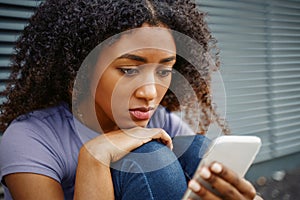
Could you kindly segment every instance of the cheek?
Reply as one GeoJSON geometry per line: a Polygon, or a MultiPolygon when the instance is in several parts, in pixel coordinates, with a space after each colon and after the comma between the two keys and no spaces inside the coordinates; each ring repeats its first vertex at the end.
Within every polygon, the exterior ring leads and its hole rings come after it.
{"type": "Polygon", "coordinates": [[[95,95],[95,103],[99,106],[104,110],[106,110],[110,109],[111,105],[112,93],[113,95],[114,88],[114,84],[107,79],[106,80],[105,78],[100,80],[96,88],[95,95]]]}
{"type": "Polygon", "coordinates": [[[133,91],[133,87],[132,89],[131,84],[126,83],[128,84],[123,83],[120,81],[112,83],[111,84],[109,87],[109,91],[106,92],[104,97],[103,98],[109,99],[107,103],[110,103],[110,106],[117,112],[124,109],[124,108],[128,107],[130,98],[131,98],[133,91]]]}
{"type": "Polygon", "coordinates": [[[161,97],[162,95],[161,99],[163,97],[169,88],[171,83],[172,77],[172,76],[169,77],[165,79],[166,80],[160,82],[160,84],[158,84],[157,89],[158,92],[161,97]]]}
{"type": "Polygon", "coordinates": [[[168,89],[168,85],[163,85],[165,86],[160,85],[156,87],[158,88],[157,89],[158,97],[159,101],[163,98],[166,93],[168,89]]]}

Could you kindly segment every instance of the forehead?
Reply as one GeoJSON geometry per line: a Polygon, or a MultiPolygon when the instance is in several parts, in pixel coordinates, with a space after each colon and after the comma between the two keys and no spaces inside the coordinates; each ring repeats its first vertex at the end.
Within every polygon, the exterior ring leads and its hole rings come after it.
{"type": "Polygon", "coordinates": [[[151,49],[155,49],[171,53],[172,54],[176,54],[176,46],[172,35],[171,30],[165,28],[157,27],[143,26],[143,27],[124,32],[118,35],[115,40],[112,44],[103,48],[100,55],[100,60],[110,62],[120,56],[128,53],[137,51],[141,52],[142,50],[151,49]]]}
{"type": "MultiPolygon", "coordinates": [[[[169,29],[158,27],[151,27],[147,26],[143,27],[124,32],[109,39],[105,41],[105,43],[100,44],[100,52],[94,51],[97,55],[91,53],[92,57],[96,56],[96,58],[90,58],[92,59],[96,59],[96,63],[90,73],[92,74],[92,85],[96,86],[100,78],[105,70],[109,68],[112,63],[118,58],[124,54],[137,53],[142,56],[147,55],[155,56],[160,57],[168,57],[176,55],[176,46],[171,32],[169,29]],[[157,53],[148,53],[155,51],[157,53]]],[[[95,90],[95,88],[92,89],[95,90]]]]}

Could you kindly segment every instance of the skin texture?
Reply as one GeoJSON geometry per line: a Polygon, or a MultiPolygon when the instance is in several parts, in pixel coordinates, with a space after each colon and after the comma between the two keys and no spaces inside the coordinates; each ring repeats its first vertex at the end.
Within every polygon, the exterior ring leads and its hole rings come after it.
{"type": "MultiPolygon", "coordinates": [[[[167,89],[171,81],[171,75],[161,76],[172,67],[186,75],[198,96],[197,102],[203,106],[204,117],[199,126],[204,133],[210,123],[211,115],[217,116],[211,106],[209,83],[210,78],[208,65],[203,65],[202,74],[196,74],[194,69],[180,58],[173,59],[176,49],[172,36],[168,31],[157,32],[148,30],[123,36],[103,52],[102,58],[111,58],[107,63],[105,59],[98,59],[99,71],[95,71],[91,92],[95,98],[91,107],[88,100],[82,101],[79,107],[88,111],[95,108],[98,118],[93,120],[86,119],[85,123],[91,128],[99,131],[99,125],[105,133],[86,143],[81,149],[79,155],[75,186],[75,199],[114,199],[113,189],[109,166],[109,163],[118,160],[132,150],[154,139],[158,140],[172,148],[172,140],[166,132],[160,129],[144,129],[149,119],[137,119],[132,116],[129,110],[138,107],[157,107],[159,103],[163,105],[168,105],[171,110],[179,109],[175,99],[167,89]],[[147,62],[124,58],[124,53],[143,58],[147,62]],[[134,68],[134,76],[124,74],[124,68],[134,68]],[[136,50],[139,44],[148,43],[152,48],[136,50]],[[127,99],[120,105],[119,98],[127,99]],[[103,75],[99,76],[100,70],[104,70],[103,75]],[[130,91],[125,94],[123,90],[130,91]],[[126,48],[132,46],[131,50],[126,48]]],[[[30,111],[55,105],[62,100],[70,103],[70,93],[76,72],[83,59],[93,47],[106,38],[95,38],[104,35],[119,33],[120,31],[142,26],[147,27],[153,26],[168,27],[190,35],[202,44],[207,53],[210,49],[209,42],[213,41],[201,14],[195,11],[192,3],[165,6],[172,8],[174,12],[178,12],[176,17],[167,16],[167,12],[158,11],[153,15],[161,6],[157,2],[152,5],[153,10],[145,8],[140,12],[134,12],[137,17],[119,16],[115,13],[110,17],[108,12],[102,18],[96,15],[95,20],[81,20],[78,16],[86,17],[90,10],[82,10],[81,15],[73,12],[86,7],[81,5],[72,10],[68,13],[67,1],[52,1],[50,6],[46,4],[44,12],[40,12],[31,20],[31,24],[18,42],[18,52],[14,61],[12,77],[16,86],[9,85],[4,94],[9,96],[9,101],[0,107],[6,111],[1,116],[1,127],[3,131],[15,117],[30,111]],[[64,25],[52,22],[53,18],[68,17],[56,21],[64,21],[64,25]],[[55,13],[57,4],[65,13],[55,13]],[[87,30],[87,28],[100,27],[104,30],[87,30]],[[72,31],[75,26],[82,27],[81,31],[72,31]],[[22,77],[17,81],[17,76],[22,70],[22,77]],[[116,24],[111,24],[117,15],[116,24]],[[68,35],[68,40],[59,35],[68,35]],[[47,58],[38,57],[47,53],[47,58]],[[103,27],[114,27],[113,31],[103,27]],[[98,24],[87,24],[91,21],[98,24]],[[102,19],[106,24],[100,24],[102,19]],[[66,34],[60,34],[62,29],[66,34]],[[75,48],[75,44],[82,48],[75,48]],[[166,20],[182,19],[177,21],[166,20]],[[45,26],[40,24],[45,21],[45,26]],[[64,43],[63,47],[58,45],[64,43]]],[[[61,184],[47,176],[30,173],[15,173],[3,177],[14,199],[20,200],[47,199],[64,199],[61,184]]],[[[208,169],[212,175],[208,179],[222,194],[224,199],[250,199],[254,197],[255,191],[252,185],[232,172],[222,165],[222,172],[216,173],[208,169]]],[[[202,187],[198,192],[202,199],[219,199],[202,187]]],[[[112,8],[123,8],[131,10],[131,4],[122,5],[118,0],[112,8]]],[[[100,13],[110,9],[103,7],[100,13]]],[[[140,7],[147,4],[141,2],[140,7]]]]}
{"type": "Polygon", "coordinates": [[[231,170],[220,164],[221,163],[213,162],[209,167],[205,167],[196,172],[197,175],[200,176],[209,183],[215,188],[217,189],[221,196],[218,196],[212,193],[208,190],[202,185],[195,180],[191,180],[188,185],[190,189],[204,199],[219,200],[223,199],[240,200],[254,199],[257,200],[262,199],[258,196],[256,196],[256,192],[254,187],[246,179],[240,178],[231,170]]]}
{"type": "MultiPolygon", "coordinates": [[[[163,60],[174,56],[175,47],[170,33],[164,31],[158,33],[167,41],[164,45],[170,47],[169,51],[162,51],[159,49],[143,49],[131,52],[129,54],[141,57],[148,61],[152,65],[145,65],[143,61],[140,66],[136,66],[140,61],[129,59],[119,59],[119,53],[110,65],[106,67],[103,74],[96,88],[95,102],[98,118],[102,126],[107,130],[105,134],[100,135],[86,143],[81,149],[79,155],[75,187],[75,199],[114,199],[112,181],[109,167],[109,163],[118,160],[132,150],[154,139],[158,139],[171,148],[172,148],[172,141],[168,134],[160,129],[148,129],[142,128],[147,124],[148,120],[133,120],[128,113],[128,109],[137,106],[142,106],[157,105],[167,90],[171,74],[161,77],[158,72],[163,69],[172,67],[174,60],[162,64],[166,66],[157,65],[163,60]],[[119,115],[124,123],[121,125],[126,128],[122,129],[115,128],[117,124],[112,114],[112,108],[114,99],[111,99],[112,93],[117,87],[117,91],[121,91],[132,87],[132,84],[125,84],[133,81],[139,82],[142,84],[129,89],[131,96],[127,95],[126,104],[121,106],[119,115]],[[120,67],[128,69],[128,65],[133,66],[134,72],[132,76],[120,71],[120,67]],[[109,98],[103,100],[102,91],[109,98]],[[101,86],[106,86],[110,83],[110,87],[104,88],[101,86]],[[130,127],[134,124],[138,124],[134,128],[130,127]],[[140,76],[144,81],[138,80],[140,76]]],[[[63,199],[62,189],[58,183],[50,178],[40,175],[19,173],[21,174],[12,174],[5,177],[8,186],[15,199],[63,199]],[[27,190],[22,189],[24,183],[29,188],[27,190]],[[39,188],[37,192],[33,192],[35,188],[39,188]]],[[[206,169],[206,173],[200,172],[196,172],[203,176],[209,172],[210,176],[206,178],[216,189],[220,191],[224,198],[235,199],[253,199],[255,194],[253,186],[243,179],[237,177],[235,173],[223,166],[221,172],[216,173],[211,169],[206,169]]],[[[113,45],[103,51],[103,55],[110,55],[110,52],[122,52],[123,45],[143,35],[153,39],[152,41],[159,47],[161,41],[156,40],[156,32],[150,31],[138,30],[132,34],[122,37],[113,45]]],[[[203,187],[196,193],[204,199],[219,199],[203,187]]],[[[124,94],[120,92],[116,98],[117,102],[119,98],[124,98],[124,94]]],[[[148,27],[147,23],[144,26],[148,27]]]]}
{"type": "MultiPolygon", "coordinates": [[[[96,127],[99,122],[103,132],[106,132],[120,128],[127,129],[138,126],[145,127],[148,123],[152,115],[166,93],[171,82],[172,72],[172,68],[176,61],[176,47],[171,33],[166,28],[152,28],[147,24],[143,24],[143,28],[124,35],[112,45],[104,49],[99,58],[94,72],[92,84],[92,96],[95,106],[95,111],[97,116],[97,120],[82,120],[87,122],[89,127],[96,127]],[[138,119],[131,114],[130,110],[138,110],[149,109],[149,117],[142,119],[138,119]],[[96,124],[89,123],[89,121],[96,123],[96,124]]],[[[90,105],[90,98],[83,102],[80,109],[86,113],[82,116],[90,116],[89,114],[93,109],[90,105]]]]}
{"type": "MultiPolygon", "coordinates": [[[[78,93],[79,100],[84,99],[87,94],[73,89],[74,80],[83,61],[94,47],[110,37],[125,31],[141,27],[145,22],[153,26],[164,24],[172,30],[177,31],[191,38],[201,45],[201,52],[188,48],[186,52],[190,58],[194,58],[199,65],[198,69],[181,57],[176,58],[175,69],[188,81],[188,85],[194,89],[190,93],[195,93],[197,97],[191,99],[189,94],[181,95],[185,97],[180,104],[175,96],[169,89],[160,104],[172,111],[180,111],[180,105],[184,103],[188,123],[196,118],[202,119],[194,125],[198,126],[197,133],[204,134],[211,123],[217,123],[225,134],[229,132],[226,122],[219,117],[212,103],[212,99],[210,87],[211,72],[219,67],[218,50],[215,39],[210,32],[205,19],[205,14],[199,10],[193,0],[182,1],[164,0],[138,0],[133,2],[125,0],[114,1],[108,0],[73,0],[47,0],[38,8],[36,13],[31,17],[28,24],[16,42],[15,51],[11,61],[11,73],[10,80],[5,91],[0,94],[7,97],[8,101],[0,104],[0,131],[4,131],[13,119],[21,115],[35,110],[55,106],[64,100],[72,108],[72,91],[78,93]],[[194,111],[194,104],[198,104],[202,108],[197,116],[189,117],[194,111]]],[[[81,77],[84,81],[90,78],[90,74],[86,74],[81,77]]],[[[187,42],[180,39],[175,43],[182,42],[191,47],[187,42]]],[[[179,82],[172,82],[173,85],[183,85],[179,82]]]]}
{"type": "Polygon", "coordinates": [[[85,144],[80,151],[77,171],[76,175],[75,192],[74,199],[104,199],[114,199],[114,194],[111,176],[110,172],[109,163],[118,160],[132,150],[154,139],[158,139],[164,143],[170,148],[172,149],[172,140],[166,132],[160,129],[149,129],[145,132],[144,128],[137,127],[126,131],[126,133],[120,130],[110,132],[99,136],[85,144]]]}

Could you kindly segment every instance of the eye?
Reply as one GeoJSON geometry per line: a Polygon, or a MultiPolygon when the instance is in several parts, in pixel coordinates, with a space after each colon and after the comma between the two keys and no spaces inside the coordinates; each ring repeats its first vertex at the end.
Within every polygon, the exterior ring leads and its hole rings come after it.
{"type": "Polygon", "coordinates": [[[139,72],[139,70],[135,68],[119,68],[120,71],[124,74],[128,76],[132,76],[138,74],[139,72]]]}
{"type": "Polygon", "coordinates": [[[170,75],[172,73],[172,69],[161,69],[157,71],[157,74],[162,77],[166,77],[170,75]]]}

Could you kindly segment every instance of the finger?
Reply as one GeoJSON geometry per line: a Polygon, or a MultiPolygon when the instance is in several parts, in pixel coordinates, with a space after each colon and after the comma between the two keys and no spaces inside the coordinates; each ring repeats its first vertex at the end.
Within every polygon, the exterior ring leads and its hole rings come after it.
{"type": "Polygon", "coordinates": [[[223,197],[224,199],[239,200],[244,199],[243,195],[232,185],[228,182],[217,175],[213,173],[211,173],[207,167],[204,167],[200,169],[199,174],[201,177],[203,179],[209,183],[214,189],[218,191],[219,195],[223,197]]]}
{"type": "Polygon", "coordinates": [[[219,163],[215,162],[210,166],[211,171],[215,174],[216,174],[228,182],[236,188],[239,192],[245,196],[250,199],[253,199],[255,196],[256,195],[256,191],[253,185],[248,181],[243,178],[239,177],[235,172],[224,166],[219,163]]]}
{"type": "Polygon", "coordinates": [[[173,149],[173,145],[171,137],[162,129],[156,129],[154,130],[158,130],[160,131],[151,138],[156,139],[158,139],[172,150],[173,149]]]}
{"type": "Polygon", "coordinates": [[[148,142],[152,140],[152,139],[156,139],[160,141],[171,149],[173,148],[172,140],[170,136],[162,129],[158,128],[150,128],[134,127],[136,128],[128,129],[125,131],[124,132],[131,137],[135,138],[141,141],[142,141],[143,144],[148,142]]]}
{"type": "Polygon", "coordinates": [[[189,183],[188,186],[192,191],[200,197],[201,197],[202,200],[221,200],[221,198],[220,198],[208,190],[203,186],[199,184],[196,180],[192,179],[189,183]]]}

